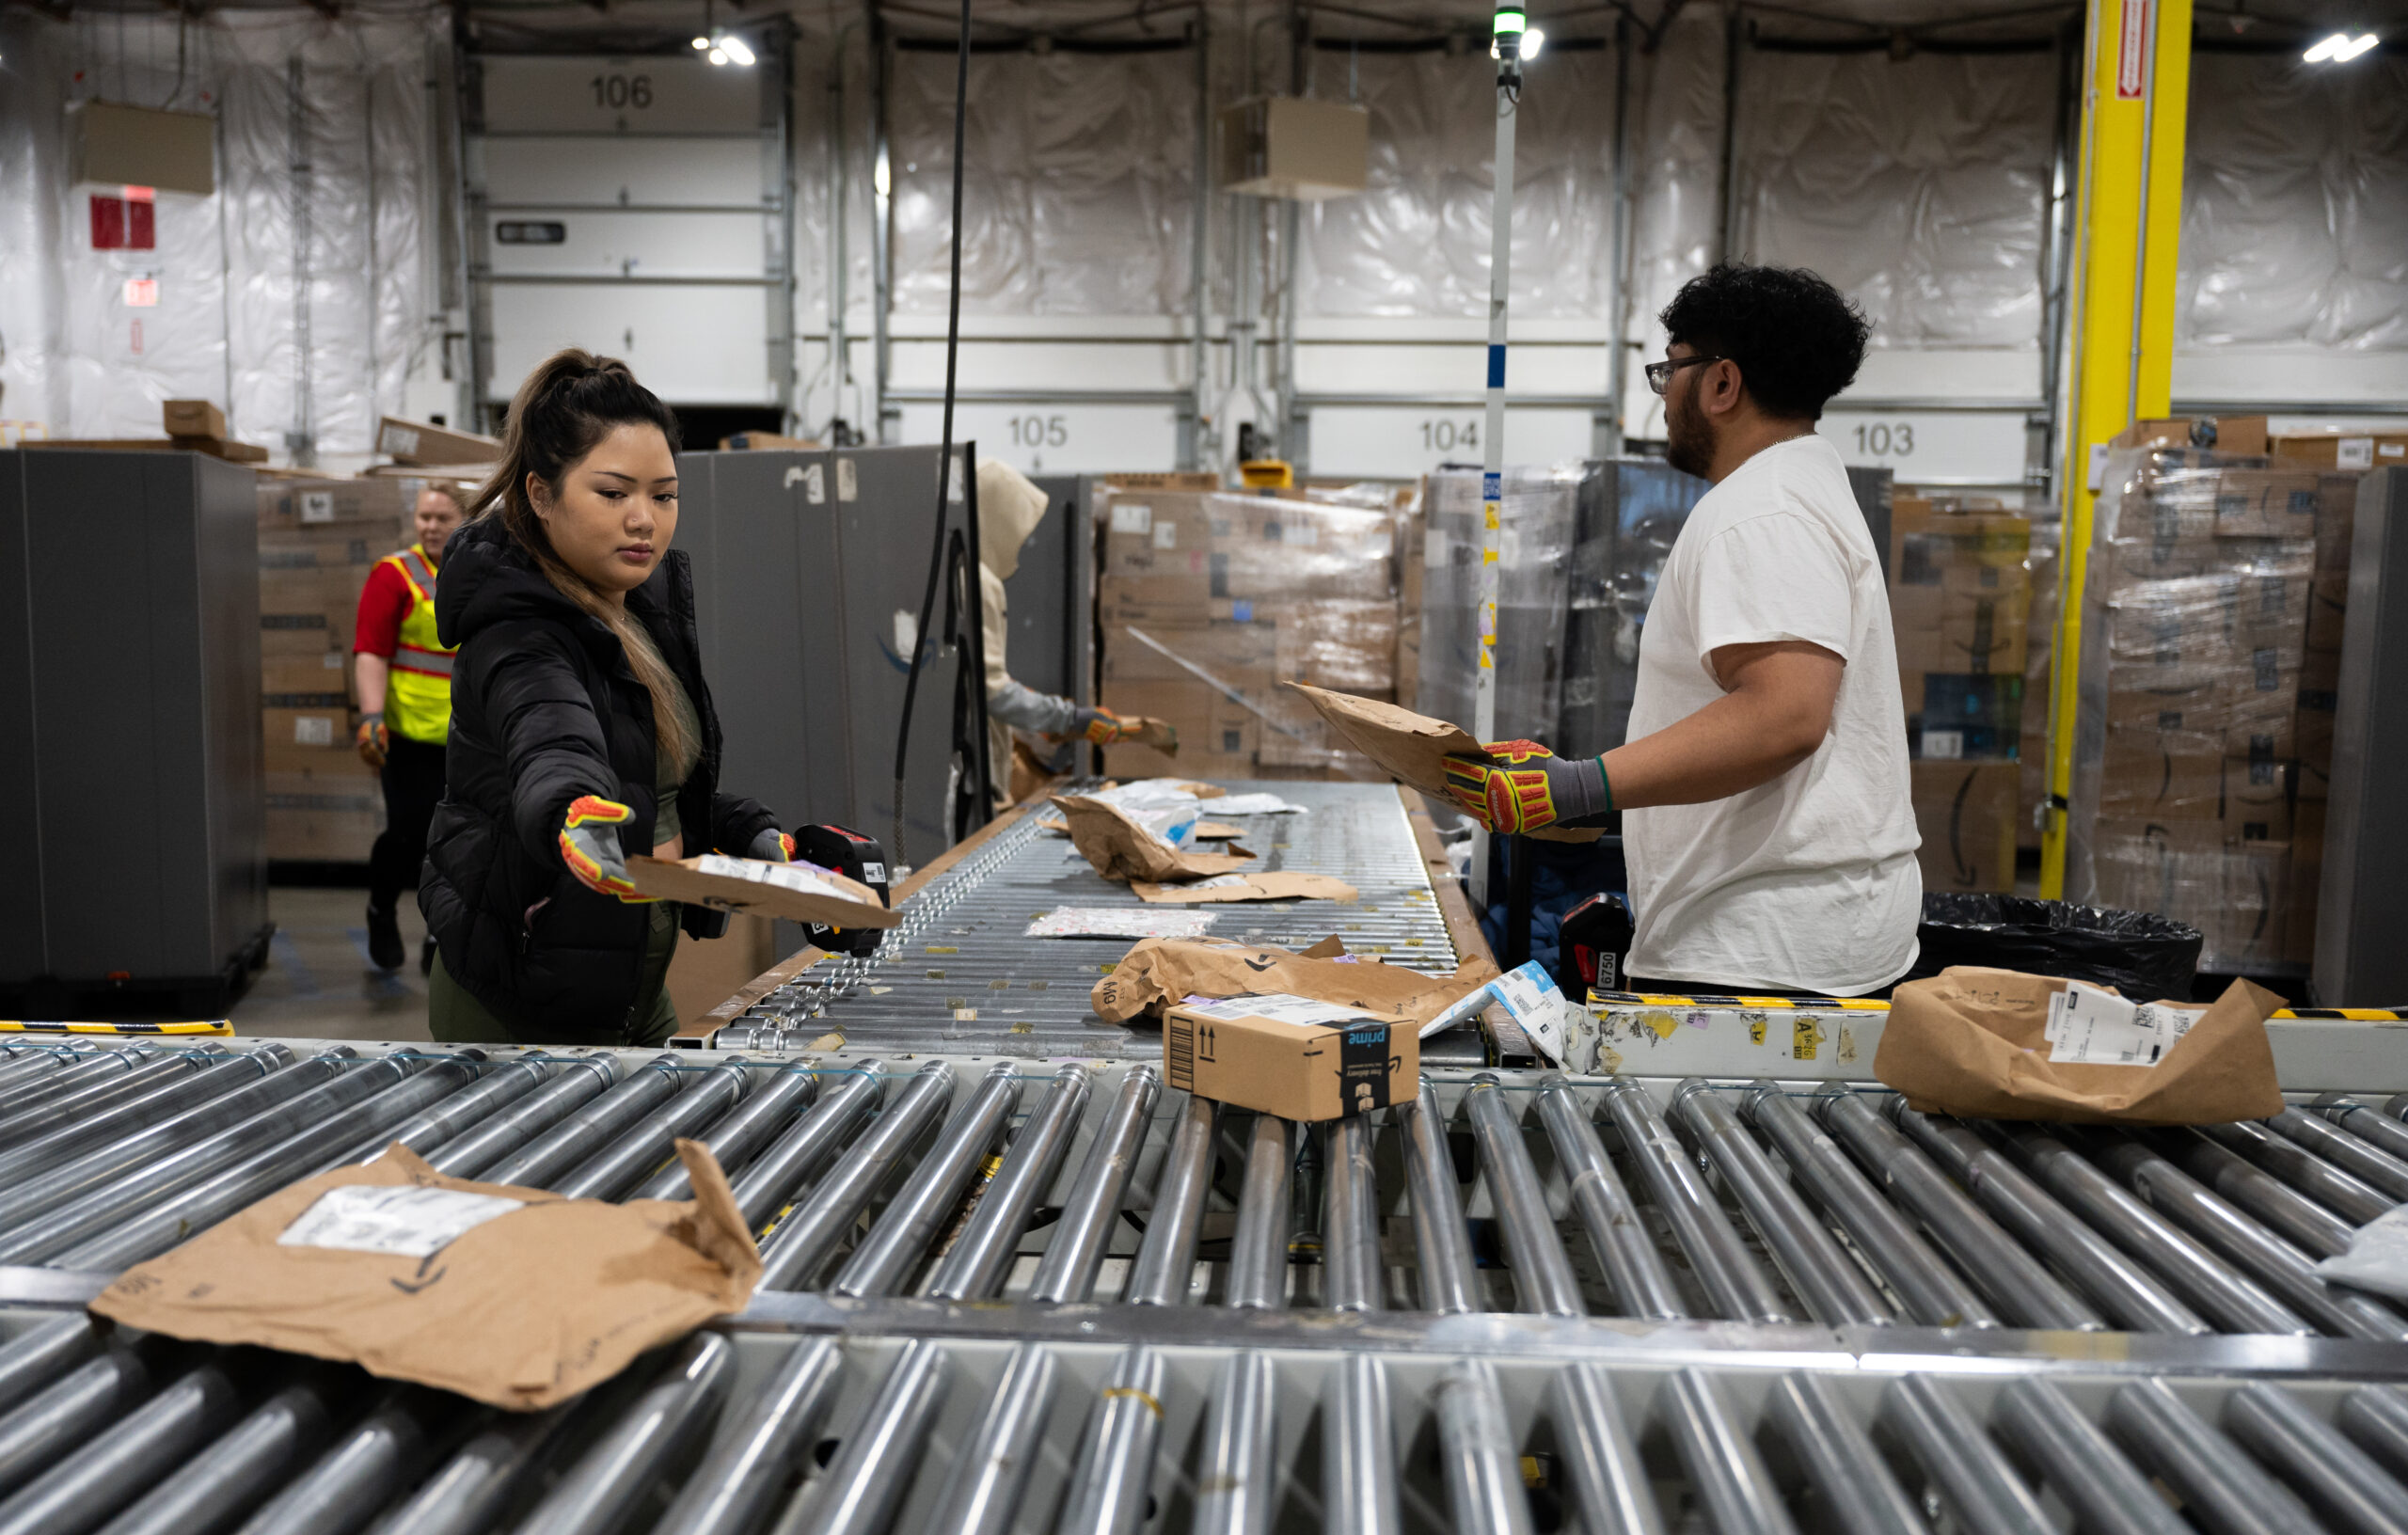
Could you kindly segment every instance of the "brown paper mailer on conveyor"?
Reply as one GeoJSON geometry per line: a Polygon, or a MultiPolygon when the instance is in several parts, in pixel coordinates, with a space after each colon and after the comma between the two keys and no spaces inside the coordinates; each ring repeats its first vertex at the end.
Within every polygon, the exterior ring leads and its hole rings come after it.
{"type": "MultiPolygon", "coordinates": [[[[1400,783],[1443,800],[1450,799],[1443,760],[1450,756],[1469,757],[1483,763],[1497,762],[1479,742],[1458,726],[1380,701],[1356,697],[1294,682],[1282,683],[1304,696],[1335,731],[1400,783]]],[[[1604,833],[1601,828],[1549,827],[1526,834],[1535,839],[1564,842],[1594,842],[1604,833]]]]}
{"type": "Polygon", "coordinates": [[[1935,977],[1897,986],[1873,1068],[1879,1081],[1905,1095],[1910,1107],[1974,1117],[2072,1122],[2191,1125],[2269,1118],[2285,1108],[2264,1024],[2281,1000],[2249,982],[2237,981],[2194,1021],[2155,1066],[2052,1062],[2046,1033],[2052,995],[2067,989],[2065,980],[1998,969],[1951,966],[1935,977]]]}
{"type": "MultiPolygon", "coordinates": [[[[1143,901],[1161,904],[1194,904],[1261,900],[1304,899],[1354,900],[1360,893],[1351,885],[1331,876],[1297,871],[1268,871],[1228,875],[1191,883],[1169,885],[1134,880],[1131,889],[1143,901]]],[[[1200,825],[1196,835],[1205,835],[1200,825]]]]}
{"type": "Polygon", "coordinates": [[[885,907],[875,891],[836,873],[807,863],[784,863],[709,854],[675,862],[639,856],[627,859],[628,878],[643,894],[737,912],[748,912],[827,926],[885,928],[900,926],[901,914],[885,907]]]}
{"type": "Polygon", "coordinates": [[[1257,855],[1232,843],[1227,852],[1205,852],[1173,847],[1146,830],[1114,805],[1084,796],[1055,796],[1052,802],[1062,810],[1073,845],[1098,873],[1107,879],[1162,881],[1212,877],[1231,872],[1257,855]]]}
{"type": "Polygon", "coordinates": [[[1289,994],[1356,1007],[1383,1020],[1419,1023],[1498,975],[1495,966],[1482,958],[1465,961],[1450,975],[1429,974],[1369,958],[1342,956],[1342,945],[1327,941],[1307,954],[1221,940],[1141,940],[1091,991],[1092,1010],[1106,1022],[1125,1022],[1146,1014],[1159,1019],[1164,1005],[1194,995],[1220,999],[1250,995],[1289,994]]]}
{"type": "Polygon", "coordinates": [[[167,1254],[125,1272],[90,1308],[127,1326],[217,1344],[251,1344],[359,1365],[374,1375],[451,1390],[499,1407],[527,1412],[550,1406],[612,1377],[640,1354],[745,1306],[763,1271],[752,1240],[716,1160],[698,1141],[675,1143],[697,1196],[691,1203],[638,1199],[620,1204],[444,1177],[399,1145],[374,1162],[316,1176],[268,1196],[167,1254]]]}
{"type": "Polygon", "coordinates": [[[1192,833],[1193,838],[1199,841],[1212,840],[1217,841],[1232,840],[1244,834],[1242,829],[1226,823],[1199,820],[1196,825],[1192,833]]]}

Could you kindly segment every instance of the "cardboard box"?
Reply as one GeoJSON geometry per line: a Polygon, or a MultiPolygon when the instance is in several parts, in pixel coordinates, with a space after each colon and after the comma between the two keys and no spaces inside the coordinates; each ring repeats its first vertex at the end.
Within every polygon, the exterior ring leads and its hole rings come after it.
{"type": "Polygon", "coordinates": [[[1157,490],[1213,492],[1223,488],[1221,478],[1217,473],[1207,471],[1124,471],[1103,474],[1101,478],[1103,484],[1110,490],[1157,490]]]}
{"type": "Polygon", "coordinates": [[[2278,701],[2293,701],[2301,688],[2305,667],[2305,651],[2298,642],[2288,645],[2262,644],[2249,650],[2234,650],[2230,666],[2221,678],[2226,707],[2229,711],[2257,711],[2278,701]]]}
{"type": "Polygon", "coordinates": [[[211,402],[204,400],[169,400],[163,403],[162,417],[164,429],[171,436],[187,436],[223,439],[227,437],[227,424],[222,411],[211,402]]]}
{"type": "Polygon", "coordinates": [[[2315,568],[2319,574],[2347,574],[2354,530],[2354,514],[2362,475],[2357,471],[2320,473],[2315,540],[2315,568]]]}
{"type": "Polygon", "coordinates": [[[2271,451],[2276,459],[2331,469],[2362,471],[2379,467],[2391,467],[2408,463],[2408,432],[2362,433],[2335,429],[2317,433],[2278,435],[2270,439],[2271,451]]]}
{"type": "MultiPolygon", "coordinates": [[[[1267,692],[1275,676],[1278,633],[1274,624],[1221,622],[1189,625],[1134,625],[1151,644],[1132,636],[1129,625],[1108,623],[1103,629],[1101,662],[1101,680],[1107,684],[1155,682],[1202,683],[1198,670],[1243,690],[1257,687],[1267,692]]],[[[1143,711],[1162,715],[1157,708],[1143,711]]]]}
{"type": "Polygon", "coordinates": [[[2229,842],[2289,842],[2292,828],[2292,771],[2289,762],[2229,758],[2224,763],[2223,783],[2224,803],[2222,817],[2229,842]]]}
{"type": "Polygon", "coordinates": [[[133,186],[208,197],[215,192],[214,164],[217,120],[214,113],[161,110],[91,99],[68,104],[71,182],[92,182],[108,187],[133,186]]]}
{"type": "Polygon", "coordinates": [[[346,651],[328,649],[303,655],[263,655],[261,670],[262,703],[266,707],[316,708],[349,707],[352,701],[352,670],[346,651]]]}
{"type": "Polygon", "coordinates": [[[272,770],[265,775],[266,856],[278,861],[364,862],[386,822],[379,780],[354,753],[346,763],[329,763],[324,771],[272,770]]]}
{"type": "Polygon", "coordinates": [[[1171,578],[1182,584],[1149,590],[1144,600],[1177,602],[1248,599],[1259,602],[1332,598],[1394,599],[1394,520],[1387,512],[1254,497],[1148,492],[1113,494],[1104,507],[1104,577],[1171,578]]]}
{"type": "Polygon", "coordinates": [[[499,439],[426,423],[381,417],[375,451],[407,466],[487,464],[500,461],[501,446],[499,439]]]}
{"type": "Polygon", "coordinates": [[[1166,1010],[1164,1031],[1165,1073],[1171,1085],[1206,1099],[1304,1123],[1349,1117],[1413,1100],[1420,1059],[1417,1025],[1363,1017],[1353,1022],[1325,1021],[1348,1011],[1338,1006],[1289,998],[1242,997],[1217,1003],[1175,1005],[1166,1010]]]}
{"type": "Polygon", "coordinates": [[[2348,587],[2348,574],[2344,571],[2312,577],[2309,590],[2304,644],[2308,653],[2339,654],[2345,631],[2348,587]]]}
{"type": "Polygon", "coordinates": [[[2318,479],[2315,474],[2296,468],[2228,468],[2221,473],[2216,493],[2216,535],[2313,539],[2318,509],[2318,479]]]}
{"type": "Polygon", "coordinates": [[[1217,183],[1223,191],[1259,197],[1317,200],[1362,192],[1368,182],[1369,113],[1366,108],[1338,102],[1298,97],[1263,97],[1234,103],[1218,112],[1217,183]]]}
{"type": "Polygon", "coordinates": [[[2205,823],[2221,821],[2223,805],[2223,763],[2220,740],[2210,740],[2206,751],[2196,751],[2189,739],[2158,737],[2135,732],[2111,733],[2101,764],[2099,813],[2102,818],[2132,818],[2205,823]]]}
{"type": "Polygon", "coordinates": [[[2242,454],[2262,454],[2268,451],[2268,418],[2251,417],[2163,418],[2135,420],[2111,440],[2111,448],[2131,448],[2159,445],[2179,448],[2212,447],[2216,451],[2242,454]],[[2204,444],[2196,439],[2203,434],[2201,422],[2212,427],[2212,436],[2204,444]]]}
{"type": "Polygon", "coordinates": [[[753,912],[731,912],[727,932],[717,940],[702,941],[682,937],[670,962],[666,983],[683,1034],[703,1033],[705,1017],[784,957],[775,953],[773,920],[753,912]]]}
{"type": "Polygon", "coordinates": [[[1396,685],[1398,606],[1394,600],[1323,599],[1282,608],[1274,621],[1275,639],[1274,670],[1277,677],[1363,695],[1390,695],[1396,685]]]}
{"type": "Polygon", "coordinates": [[[1918,855],[1925,892],[2010,892],[2014,889],[2020,769],[2016,763],[1947,763],[1922,761],[1910,765],[1912,802],[1922,841],[1918,855]]]}
{"type": "Polygon", "coordinates": [[[2224,896],[2224,831],[2219,821],[2101,816],[2094,823],[2091,838],[2095,889],[2091,903],[2117,910],[2157,912],[2197,926],[2214,921],[2224,896]]]}
{"type": "Polygon", "coordinates": [[[1975,565],[1945,569],[1940,581],[1891,588],[1894,637],[1902,672],[2022,673],[2026,660],[2033,593],[2023,569],[1975,565]]]}
{"type": "Polygon", "coordinates": [[[271,529],[304,529],[338,523],[383,523],[384,530],[368,535],[372,539],[401,537],[424,480],[419,477],[365,477],[355,479],[262,479],[258,486],[260,523],[263,535],[271,529]]]}
{"type": "Polygon", "coordinates": [[[316,769],[341,760],[358,765],[361,772],[369,772],[356,754],[349,708],[262,708],[262,735],[265,750],[265,770],[271,774],[316,769]]]}
{"type": "Polygon", "coordinates": [[[396,542],[388,530],[374,523],[339,522],[304,527],[277,527],[261,530],[260,537],[260,565],[263,574],[295,570],[314,570],[356,567],[364,581],[366,571],[384,558],[408,546],[396,542]]]}
{"type": "Polygon", "coordinates": [[[1136,743],[1117,744],[1103,749],[1104,772],[1121,780],[1163,776],[1211,780],[1216,777],[1248,779],[1256,777],[1255,752],[1261,734],[1259,718],[1212,687],[1190,680],[1149,680],[1138,682],[1107,682],[1101,694],[1101,705],[1121,713],[1145,714],[1169,721],[1179,732],[1180,751],[1175,757],[1136,743]]]}
{"type": "Polygon", "coordinates": [[[2288,841],[2250,841],[2227,847],[2222,862],[2222,900],[2199,926],[2204,935],[2200,969],[2245,973],[2265,971],[2283,963],[2289,951],[2289,890],[2291,885],[2290,848],[2288,841]]]}
{"type": "Polygon", "coordinates": [[[2258,694],[2227,704],[2225,710],[2224,752],[2228,757],[2261,762],[2290,758],[2298,752],[2298,702],[2296,689],[2289,693],[2258,694]]]}

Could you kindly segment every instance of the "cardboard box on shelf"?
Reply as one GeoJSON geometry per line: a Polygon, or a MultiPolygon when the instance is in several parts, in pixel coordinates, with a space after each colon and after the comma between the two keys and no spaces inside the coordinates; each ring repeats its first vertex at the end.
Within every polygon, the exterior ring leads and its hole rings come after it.
{"type": "Polygon", "coordinates": [[[303,655],[263,655],[261,672],[262,704],[269,707],[327,708],[350,706],[352,670],[346,651],[327,649],[303,655]]]}
{"type": "Polygon", "coordinates": [[[262,615],[293,615],[315,613],[325,615],[341,641],[347,643],[352,637],[359,596],[372,566],[360,565],[262,570],[260,582],[260,603],[262,615]]]}
{"type": "Polygon", "coordinates": [[[1222,622],[1171,626],[1107,623],[1103,630],[1101,661],[1101,677],[1105,684],[1152,682],[1202,683],[1198,670],[1239,688],[1259,688],[1267,691],[1274,678],[1277,648],[1277,629],[1271,624],[1222,622]]]}
{"type": "Polygon", "coordinates": [[[330,761],[318,770],[270,769],[264,777],[267,854],[271,859],[319,862],[364,862],[376,836],[384,830],[384,808],[378,777],[353,753],[346,762],[330,761]]]}
{"type": "Polygon", "coordinates": [[[2094,904],[2118,910],[2157,912],[2197,926],[2211,921],[2223,898],[2225,835],[2219,820],[2102,815],[2093,824],[2094,904]]]}
{"type": "Polygon", "coordinates": [[[1325,599],[1282,607],[1275,618],[1275,673],[1282,680],[1302,681],[1338,690],[1365,695],[1387,695],[1395,688],[1398,609],[1393,600],[1325,599]]]}
{"type": "Polygon", "coordinates": [[[2362,470],[2408,463],[2408,433],[2389,432],[2362,433],[2337,428],[2315,433],[2275,435],[2270,440],[2270,449],[2276,459],[2331,469],[2362,470]]]}
{"type": "Polygon", "coordinates": [[[2032,595],[2028,579],[2023,570],[1977,565],[1948,569],[1940,582],[1891,588],[1893,631],[1902,674],[1923,672],[2021,673],[2026,662],[2032,595]]]}
{"type": "Polygon", "coordinates": [[[2318,477],[2312,472],[2295,467],[2253,468],[2230,467],[2219,472],[2216,492],[2216,535],[2313,539],[2318,509],[2318,477]]]}
{"type": "Polygon", "coordinates": [[[2289,693],[2261,694],[2226,704],[2225,711],[2224,752],[2231,758],[2262,761],[2289,758],[2298,752],[2298,699],[2296,689],[2289,693]]]}
{"type": "Polygon", "coordinates": [[[1218,146],[1216,183],[1223,191],[1260,197],[1314,200],[1361,192],[1368,180],[1369,113],[1366,107],[1299,96],[1248,98],[1221,108],[1217,116],[1218,146]]]}
{"type": "Polygon", "coordinates": [[[1121,471],[1103,474],[1101,478],[1104,485],[1110,490],[1161,490],[1213,493],[1223,488],[1220,475],[1208,471],[1121,471]]]}
{"type": "Polygon", "coordinates": [[[1386,600],[1394,598],[1394,520],[1387,511],[1243,496],[1143,492],[1113,494],[1104,504],[1104,577],[1178,578],[1202,587],[1157,588],[1147,600],[1183,601],[1228,599],[1293,600],[1328,597],[1386,600]]]}
{"type": "Polygon", "coordinates": [[[170,437],[196,437],[224,439],[228,436],[227,424],[223,412],[213,403],[206,400],[168,400],[162,404],[162,421],[164,429],[170,437]]]}
{"type": "Polygon", "coordinates": [[[1918,855],[1926,892],[2012,892],[2016,874],[2016,825],[2020,798],[2020,767],[2015,763],[1953,763],[1919,761],[1910,766],[1912,801],[1922,843],[1918,855]]]}
{"type": "Polygon", "coordinates": [[[2278,647],[2304,645],[2314,578],[2304,570],[2295,575],[2255,569],[2225,576],[2228,631],[2238,647],[2252,649],[2268,643],[2278,647]]]}
{"type": "Polygon", "coordinates": [[[2262,644],[2247,649],[2234,649],[2230,665],[2220,679],[2227,710],[2254,710],[2273,704],[2277,700],[2293,700],[2303,686],[2305,652],[2301,641],[2285,645],[2262,644]]]}
{"type": "Polygon", "coordinates": [[[1167,720],[1179,733],[1180,749],[1176,757],[1137,743],[1117,744],[1104,749],[1104,772],[1120,779],[1164,776],[1211,779],[1214,776],[1251,778],[1256,776],[1254,755],[1260,735],[1259,718],[1214,688],[1191,680],[1149,680],[1138,682],[1107,682],[1101,696],[1103,706],[1121,713],[1142,714],[1167,720]]]}
{"type": "Polygon", "coordinates": [[[1353,1116],[1410,1100],[1420,1060],[1416,1024],[1370,1017],[1340,1006],[1299,998],[1259,996],[1171,1005],[1163,1027],[1165,1074],[1171,1085],[1212,1100],[1307,1123],[1353,1116]]]}
{"type": "Polygon", "coordinates": [[[2227,846],[2221,862],[2221,900],[2199,925],[2205,937],[2199,965],[2202,971],[2263,972],[2284,964],[2289,952],[2289,893],[2292,881],[2290,846],[2285,840],[2252,840],[2227,846]]]}
{"type": "Polygon", "coordinates": [[[380,419],[375,451],[406,466],[449,466],[498,463],[502,455],[499,439],[432,424],[385,417],[380,419]]]}

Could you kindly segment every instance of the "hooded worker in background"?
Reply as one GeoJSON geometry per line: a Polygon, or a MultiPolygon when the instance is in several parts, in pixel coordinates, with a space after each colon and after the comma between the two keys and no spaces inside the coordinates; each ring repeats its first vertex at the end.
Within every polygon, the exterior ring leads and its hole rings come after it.
{"type": "Polygon", "coordinates": [[[998,459],[979,462],[976,476],[983,635],[989,720],[989,753],[994,810],[1000,812],[1011,804],[1012,731],[1016,728],[1056,740],[1077,737],[1100,746],[1138,737],[1141,721],[1025,687],[1010,677],[1006,657],[1008,627],[1005,582],[1018,570],[1021,552],[1049,509],[1049,498],[1023,474],[998,459]]]}

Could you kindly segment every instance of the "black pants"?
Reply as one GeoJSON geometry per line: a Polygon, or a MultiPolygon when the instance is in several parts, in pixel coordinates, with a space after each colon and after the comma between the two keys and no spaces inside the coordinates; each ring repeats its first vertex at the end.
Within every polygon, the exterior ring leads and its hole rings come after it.
{"type": "Polygon", "coordinates": [[[391,736],[386,763],[379,772],[388,823],[372,847],[370,862],[371,904],[382,908],[394,907],[402,891],[415,887],[423,862],[430,820],[445,788],[446,747],[391,736]]]}

